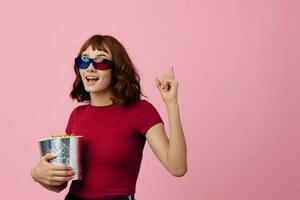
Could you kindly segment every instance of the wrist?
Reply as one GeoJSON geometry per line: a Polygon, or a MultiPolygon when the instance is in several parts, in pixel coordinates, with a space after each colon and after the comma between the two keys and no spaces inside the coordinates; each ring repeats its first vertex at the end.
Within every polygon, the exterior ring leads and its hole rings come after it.
{"type": "Polygon", "coordinates": [[[177,100],[173,100],[173,101],[166,102],[166,105],[167,109],[178,109],[179,105],[178,106],[178,101],[177,100]]]}

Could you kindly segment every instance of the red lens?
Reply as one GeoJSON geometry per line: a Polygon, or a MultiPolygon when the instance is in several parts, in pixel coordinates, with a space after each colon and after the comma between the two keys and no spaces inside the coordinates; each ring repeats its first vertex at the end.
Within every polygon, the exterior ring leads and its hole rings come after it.
{"type": "Polygon", "coordinates": [[[103,70],[110,69],[109,65],[106,63],[93,63],[95,68],[101,70],[103,70]]]}
{"type": "Polygon", "coordinates": [[[93,62],[93,64],[96,69],[103,70],[112,69],[114,67],[114,63],[112,61],[104,59],[103,61],[99,63],[100,62],[93,62]]]}

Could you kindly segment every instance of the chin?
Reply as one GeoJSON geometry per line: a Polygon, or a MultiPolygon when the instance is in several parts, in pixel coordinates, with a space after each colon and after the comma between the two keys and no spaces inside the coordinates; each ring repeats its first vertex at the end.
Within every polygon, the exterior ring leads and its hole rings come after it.
{"type": "Polygon", "coordinates": [[[89,89],[85,88],[86,92],[93,93],[103,91],[101,89],[87,88],[89,89]]]}
{"type": "Polygon", "coordinates": [[[100,87],[96,88],[89,87],[85,87],[86,92],[93,93],[95,93],[107,91],[108,88],[104,88],[100,87]]]}

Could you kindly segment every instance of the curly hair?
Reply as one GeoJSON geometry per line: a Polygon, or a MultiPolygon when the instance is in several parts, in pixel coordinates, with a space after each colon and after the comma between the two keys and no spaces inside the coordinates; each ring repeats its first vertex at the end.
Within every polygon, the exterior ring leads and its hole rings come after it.
{"type": "MultiPolygon", "coordinates": [[[[106,51],[105,47],[106,45],[112,53],[112,60],[115,64],[115,66],[112,70],[112,78],[111,83],[112,91],[114,98],[111,99],[114,104],[130,104],[140,100],[141,95],[143,95],[141,91],[140,81],[140,77],[137,72],[134,65],[129,56],[124,46],[115,38],[111,36],[107,35],[94,35],[84,42],[77,56],[81,56],[82,52],[84,51],[91,45],[93,50],[106,51]]],[[[74,69],[76,76],[70,96],[73,100],[75,99],[79,102],[90,102],[91,98],[89,92],[86,92],[78,69],[74,63],[74,69]]]]}

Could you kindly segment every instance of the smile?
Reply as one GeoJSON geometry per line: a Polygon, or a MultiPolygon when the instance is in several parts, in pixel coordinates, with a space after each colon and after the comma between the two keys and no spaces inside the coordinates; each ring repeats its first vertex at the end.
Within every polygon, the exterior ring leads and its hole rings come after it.
{"type": "Polygon", "coordinates": [[[89,83],[91,81],[95,81],[99,80],[99,77],[95,76],[86,76],[86,79],[89,83]]]}

